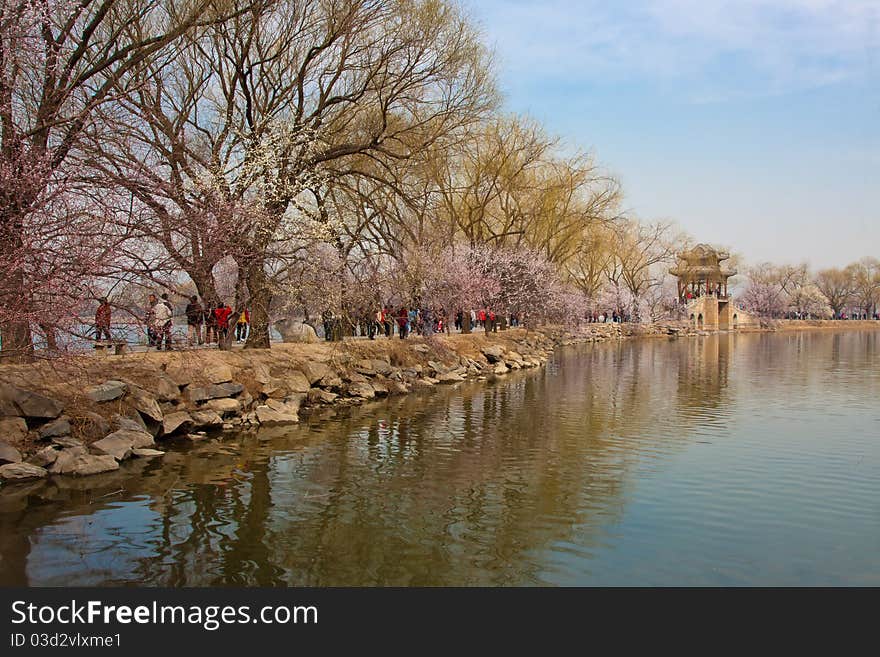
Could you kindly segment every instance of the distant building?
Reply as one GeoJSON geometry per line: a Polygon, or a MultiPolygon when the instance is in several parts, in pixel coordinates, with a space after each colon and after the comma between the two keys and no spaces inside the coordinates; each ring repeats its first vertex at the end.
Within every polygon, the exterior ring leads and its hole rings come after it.
{"type": "Polygon", "coordinates": [[[697,329],[726,330],[756,323],[754,319],[736,306],[729,297],[728,279],[736,274],[736,270],[722,265],[729,258],[729,254],[705,244],[700,244],[691,249],[680,253],[678,265],[669,271],[678,278],[678,291],[679,301],[686,306],[688,318],[697,329]]]}

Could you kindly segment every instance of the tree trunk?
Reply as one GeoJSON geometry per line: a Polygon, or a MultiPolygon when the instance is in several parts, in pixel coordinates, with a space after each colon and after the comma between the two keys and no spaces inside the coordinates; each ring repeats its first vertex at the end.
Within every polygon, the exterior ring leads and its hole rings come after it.
{"type": "MultiPolygon", "coordinates": [[[[34,356],[34,348],[30,323],[26,320],[10,320],[0,327],[0,360],[7,362],[30,362],[34,356]]],[[[27,309],[22,307],[22,300],[29,297],[24,293],[26,289],[23,270],[18,269],[8,282],[7,292],[9,296],[4,302],[7,309],[20,309],[23,315],[27,309]]]]}
{"type": "Polygon", "coordinates": [[[272,296],[264,270],[262,261],[248,266],[247,284],[250,291],[251,308],[250,313],[250,333],[245,345],[245,349],[270,349],[270,322],[269,312],[272,296]]]}

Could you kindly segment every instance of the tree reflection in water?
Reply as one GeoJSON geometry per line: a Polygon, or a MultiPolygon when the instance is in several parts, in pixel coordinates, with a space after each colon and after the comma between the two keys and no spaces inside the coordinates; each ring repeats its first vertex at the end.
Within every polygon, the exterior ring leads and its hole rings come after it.
{"type": "Polygon", "coordinates": [[[543,372],[521,372],[490,384],[476,383],[438,389],[356,409],[325,412],[292,429],[277,429],[168,452],[163,463],[133,462],[114,473],[78,480],[58,480],[4,488],[0,494],[0,585],[143,584],[181,586],[212,585],[522,585],[589,577],[595,555],[617,541],[617,528],[641,480],[662,471],[671,456],[736,422],[737,398],[744,394],[780,394],[780,377],[802,386],[821,381],[843,362],[877,365],[876,334],[818,334],[723,335],[691,340],[649,340],[563,349],[543,372]]]}

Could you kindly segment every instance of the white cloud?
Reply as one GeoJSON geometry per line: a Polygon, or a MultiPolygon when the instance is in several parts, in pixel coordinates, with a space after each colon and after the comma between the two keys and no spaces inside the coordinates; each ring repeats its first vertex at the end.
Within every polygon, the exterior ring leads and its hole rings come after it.
{"type": "Polygon", "coordinates": [[[471,5],[482,19],[489,39],[495,43],[505,72],[515,77],[540,78],[562,82],[623,80],[648,77],[663,81],[704,79],[703,88],[693,89],[695,97],[709,98],[733,94],[765,94],[816,86],[865,76],[878,77],[880,59],[880,4],[877,0],[647,0],[615,2],[545,0],[539,3],[516,0],[470,0],[471,5]]]}

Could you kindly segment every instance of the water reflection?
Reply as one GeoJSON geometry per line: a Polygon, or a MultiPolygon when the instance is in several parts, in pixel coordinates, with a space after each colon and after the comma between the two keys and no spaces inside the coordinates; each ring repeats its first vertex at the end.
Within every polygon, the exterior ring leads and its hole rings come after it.
{"type": "Polygon", "coordinates": [[[164,465],[136,461],[120,471],[81,480],[63,480],[4,488],[0,495],[0,584],[63,585],[97,584],[204,585],[502,585],[618,583],[877,583],[880,535],[876,504],[878,363],[876,332],[835,334],[723,335],[694,340],[628,342],[562,350],[544,372],[517,374],[493,384],[466,384],[313,419],[294,429],[272,430],[168,453],[164,465]],[[792,539],[786,556],[761,544],[777,532],[792,539]],[[842,557],[833,567],[809,555],[829,545],[842,557]],[[816,529],[815,515],[830,514],[826,530],[816,529]],[[821,471],[822,485],[801,476],[821,471]]]}

